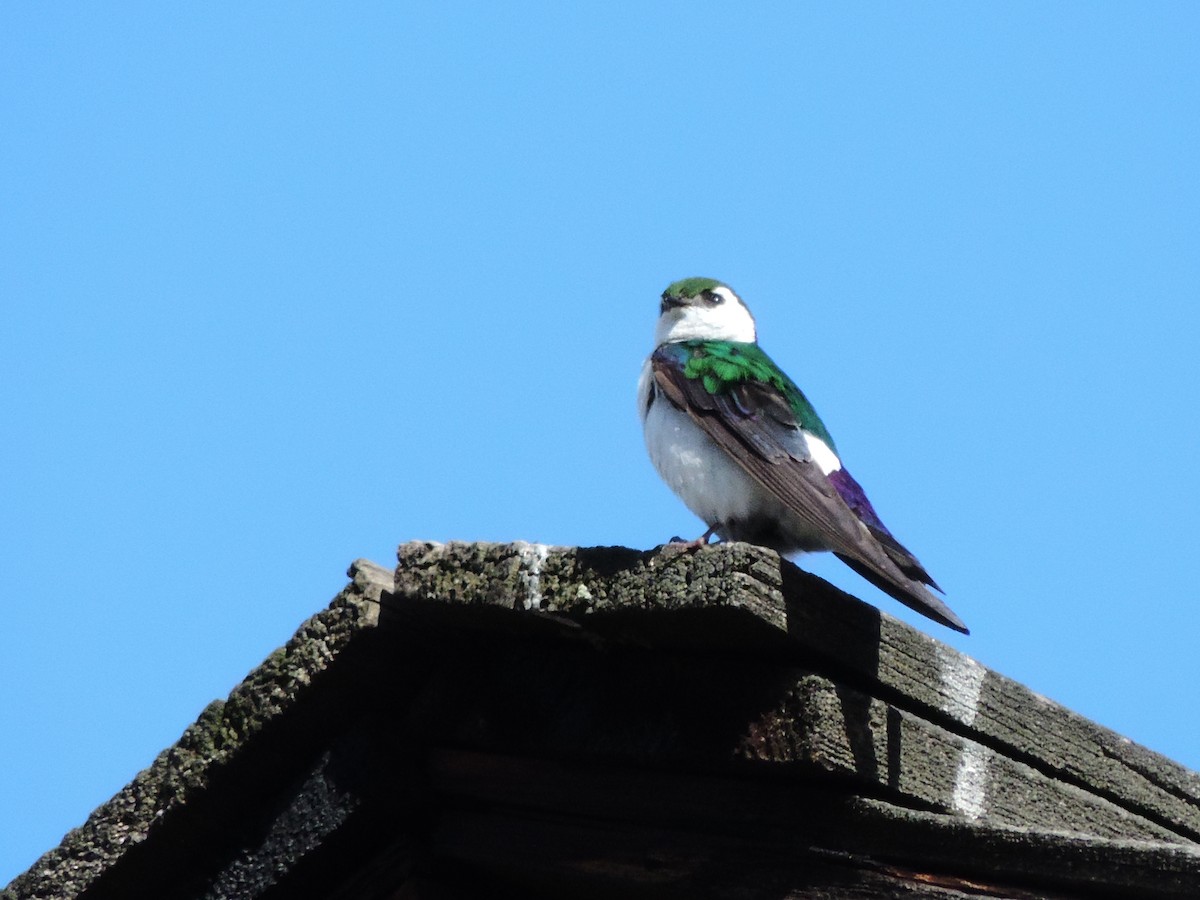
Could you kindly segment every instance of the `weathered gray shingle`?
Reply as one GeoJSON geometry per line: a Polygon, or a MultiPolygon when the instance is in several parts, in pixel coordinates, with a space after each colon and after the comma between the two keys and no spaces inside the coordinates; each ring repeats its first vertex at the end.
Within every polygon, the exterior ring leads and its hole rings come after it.
{"type": "Polygon", "coordinates": [[[1117,896],[1200,896],[1200,781],[1195,774],[1090,722],[759,548],[736,543],[703,549],[548,548],[536,544],[402,545],[395,573],[360,560],[348,587],[222,702],[213,703],[177,743],[2,893],[8,898],[186,898],[570,896],[802,897],[1117,896]]]}

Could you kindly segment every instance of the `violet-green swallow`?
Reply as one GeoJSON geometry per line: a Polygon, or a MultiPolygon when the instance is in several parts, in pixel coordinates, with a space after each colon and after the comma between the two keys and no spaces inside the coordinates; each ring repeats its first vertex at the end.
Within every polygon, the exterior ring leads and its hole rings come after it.
{"type": "Polygon", "coordinates": [[[940,589],[918,561],[885,527],[860,486],[842,465],[834,441],[804,394],[758,345],[754,318],[736,293],[718,280],[696,277],[675,282],[664,291],[655,336],[656,349],[646,361],[639,383],[639,406],[651,461],[667,484],[708,527],[704,535],[692,544],[701,545],[711,537],[751,542],[784,553],[829,550],[862,576],[910,608],[965,634],[967,626],[929,588],[940,589]]]}

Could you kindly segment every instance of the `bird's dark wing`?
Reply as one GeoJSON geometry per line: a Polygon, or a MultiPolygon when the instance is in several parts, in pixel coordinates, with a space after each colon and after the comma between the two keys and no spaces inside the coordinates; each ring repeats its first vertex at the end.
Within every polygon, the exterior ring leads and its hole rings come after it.
{"type": "Polygon", "coordinates": [[[759,381],[738,381],[711,393],[700,378],[689,378],[684,372],[684,361],[678,349],[666,344],[650,356],[657,394],[688,414],[717,445],[730,455],[748,474],[783,503],[811,532],[822,535],[831,551],[868,580],[904,604],[952,628],[967,633],[966,626],[947,605],[925,587],[936,586],[920,564],[882,525],[857,483],[847,474],[845,483],[837,485],[823,474],[810,456],[806,442],[786,397],[772,385],[759,381]]]}
{"type": "Polygon", "coordinates": [[[892,560],[907,577],[940,590],[940,588],[911,552],[896,539],[881,521],[861,487],[844,467],[826,476],[842,498],[858,518],[868,529],[892,560]]]}

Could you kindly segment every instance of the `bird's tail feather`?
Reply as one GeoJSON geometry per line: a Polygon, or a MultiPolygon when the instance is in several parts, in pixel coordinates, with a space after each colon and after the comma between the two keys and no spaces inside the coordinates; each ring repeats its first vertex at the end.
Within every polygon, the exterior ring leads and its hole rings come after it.
{"type": "Polygon", "coordinates": [[[865,579],[894,598],[918,612],[964,634],[969,634],[969,630],[963,621],[942,601],[934,595],[921,583],[915,580],[902,581],[887,577],[875,569],[852,557],[836,551],[836,556],[865,579]]]}

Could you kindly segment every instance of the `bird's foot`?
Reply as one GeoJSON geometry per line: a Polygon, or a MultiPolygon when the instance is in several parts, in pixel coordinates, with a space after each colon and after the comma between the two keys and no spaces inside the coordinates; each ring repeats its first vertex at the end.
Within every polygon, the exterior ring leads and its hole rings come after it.
{"type": "Polygon", "coordinates": [[[672,545],[680,545],[682,550],[693,550],[708,546],[711,537],[716,533],[718,525],[707,530],[704,534],[697,538],[692,540],[686,540],[677,536],[672,537],[668,543],[672,545]]]}

